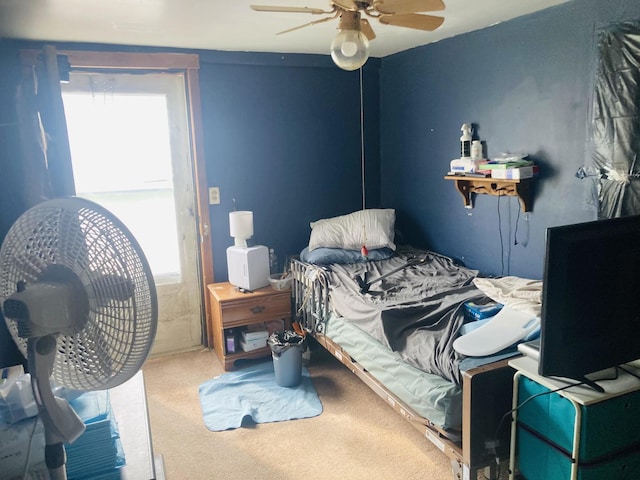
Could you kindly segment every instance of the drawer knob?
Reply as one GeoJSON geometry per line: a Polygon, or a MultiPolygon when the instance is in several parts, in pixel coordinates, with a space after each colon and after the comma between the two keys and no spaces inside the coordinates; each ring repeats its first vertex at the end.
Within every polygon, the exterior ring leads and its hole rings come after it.
{"type": "Polygon", "coordinates": [[[254,314],[258,314],[264,311],[266,307],[262,306],[256,306],[254,307],[253,307],[249,310],[254,314]]]}

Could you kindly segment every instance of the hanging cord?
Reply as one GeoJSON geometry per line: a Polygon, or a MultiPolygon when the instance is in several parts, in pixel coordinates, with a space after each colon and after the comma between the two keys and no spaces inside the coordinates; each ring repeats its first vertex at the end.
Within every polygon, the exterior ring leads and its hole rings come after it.
{"type": "Polygon", "coordinates": [[[506,242],[507,250],[507,263],[506,267],[507,271],[507,275],[510,275],[512,250],[510,241],[512,232],[512,208],[514,197],[507,197],[507,213],[508,217],[507,218],[508,222],[507,227],[508,238],[506,242]]]}
{"type": "Polygon", "coordinates": [[[362,210],[366,209],[365,177],[365,155],[364,132],[364,116],[363,93],[363,71],[361,66],[359,72],[359,79],[360,101],[360,119],[361,161],[362,201],[362,210]]]}
{"type": "Polygon", "coordinates": [[[501,275],[504,275],[505,266],[504,263],[504,243],[502,231],[502,223],[500,207],[500,200],[502,195],[498,191],[497,209],[498,225],[500,244],[501,271],[501,275]]]}
{"type": "Polygon", "coordinates": [[[517,246],[518,244],[518,227],[520,219],[520,214],[521,208],[518,208],[517,210],[517,214],[515,227],[514,238],[514,246],[517,246]]]}
{"type": "Polygon", "coordinates": [[[40,419],[39,413],[34,419],[33,427],[30,434],[29,439],[25,461],[24,469],[22,479],[27,480],[30,478],[29,472],[32,454],[33,441],[34,439],[38,423],[40,419]]]}

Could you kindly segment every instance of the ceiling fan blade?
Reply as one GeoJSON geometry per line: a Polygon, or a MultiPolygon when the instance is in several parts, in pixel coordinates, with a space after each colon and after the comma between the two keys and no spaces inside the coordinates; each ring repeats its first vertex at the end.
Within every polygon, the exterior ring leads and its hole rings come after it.
{"type": "Polygon", "coordinates": [[[322,9],[317,8],[303,7],[283,7],[277,6],[255,5],[251,5],[250,8],[255,11],[266,12],[280,12],[303,13],[321,14],[326,13],[332,13],[332,11],[326,11],[322,9]]]}
{"type": "Polygon", "coordinates": [[[279,35],[287,33],[313,25],[325,22],[333,19],[337,17],[333,16],[330,16],[332,17],[328,17],[314,21],[285,30],[277,33],[276,35],[279,35]]]}
{"type": "Polygon", "coordinates": [[[442,0],[380,0],[379,2],[375,2],[374,5],[375,10],[382,14],[404,14],[420,12],[427,12],[445,10],[445,5],[442,0]]]}
{"type": "Polygon", "coordinates": [[[413,14],[403,14],[401,15],[380,15],[379,21],[384,24],[428,31],[432,31],[441,26],[444,21],[443,17],[427,15],[413,14]]]}
{"type": "Polygon", "coordinates": [[[367,38],[370,41],[374,40],[376,37],[375,33],[372,28],[369,22],[365,19],[361,19],[360,24],[360,29],[361,31],[367,38]]]}
{"type": "Polygon", "coordinates": [[[356,4],[354,0],[331,0],[331,3],[340,8],[344,10],[352,11],[356,11],[358,10],[358,6],[356,4]]]}

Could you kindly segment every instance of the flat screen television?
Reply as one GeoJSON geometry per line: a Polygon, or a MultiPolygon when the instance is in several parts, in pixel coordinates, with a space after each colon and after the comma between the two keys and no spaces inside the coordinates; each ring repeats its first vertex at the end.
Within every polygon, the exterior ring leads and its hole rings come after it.
{"type": "MultiPolygon", "coordinates": [[[[538,371],[543,376],[565,377],[585,381],[587,375],[632,361],[640,358],[640,215],[547,228],[546,236],[546,252],[543,283],[539,364],[538,371]]],[[[597,383],[586,381],[591,387],[603,391],[597,383]]]]}

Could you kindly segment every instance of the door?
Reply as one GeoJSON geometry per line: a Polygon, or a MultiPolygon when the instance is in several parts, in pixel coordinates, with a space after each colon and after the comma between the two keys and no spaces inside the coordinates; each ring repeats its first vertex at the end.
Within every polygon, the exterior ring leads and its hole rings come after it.
{"type": "Polygon", "coordinates": [[[184,74],[156,72],[135,73],[71,71],[68,83],[61,84],[71,155],[76,194],[99,203],[112,212],[128,227],[141,245],[153,273],[159,300],[159,323],[152,354],[183,350],[201,345],[202,325],[201,285],[199,271],[199,255],[190,135],[184,74]]]}

